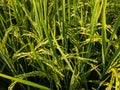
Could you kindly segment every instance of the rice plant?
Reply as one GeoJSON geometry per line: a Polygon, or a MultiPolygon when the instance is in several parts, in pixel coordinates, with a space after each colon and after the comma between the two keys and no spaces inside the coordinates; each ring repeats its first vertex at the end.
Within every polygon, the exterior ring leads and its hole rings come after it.
{"type": "Polygon", "coordinates": [[[120,0],[0,0],[0,90],[39,90],[37,89],[44,90],[113,90],[120,90],[120,27],[120,0]]]}

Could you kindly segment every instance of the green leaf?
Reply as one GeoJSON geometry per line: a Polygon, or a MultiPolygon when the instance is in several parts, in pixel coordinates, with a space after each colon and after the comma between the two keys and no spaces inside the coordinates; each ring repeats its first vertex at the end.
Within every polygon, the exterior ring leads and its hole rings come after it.
{"type": "Polygon", "coordinates": [[[51,90],[51,89],[41,85],[37,84],[36,83],[25,80],[24,80],[17,78],[9,76],[4,74],[0,74],[0,78],[1,77],[15,81],[28,85],[34,87],[39,88],[43,90],[51,90]]]}

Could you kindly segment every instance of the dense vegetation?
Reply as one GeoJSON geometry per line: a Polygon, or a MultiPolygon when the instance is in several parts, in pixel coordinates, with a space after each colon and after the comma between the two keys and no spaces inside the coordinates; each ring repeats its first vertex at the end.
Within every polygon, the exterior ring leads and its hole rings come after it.
{"type": "Polygon", "coordinates": [[[120,90],[120,0],[0,0],[0,90],[39,90],[75,90],[120,90]]]}

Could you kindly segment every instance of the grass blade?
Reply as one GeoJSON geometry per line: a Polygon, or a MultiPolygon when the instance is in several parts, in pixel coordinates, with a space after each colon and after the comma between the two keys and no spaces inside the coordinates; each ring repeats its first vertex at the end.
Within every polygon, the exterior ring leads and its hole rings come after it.
{"type": "Polygon", "coordinates": [[[66,40],[65,35],[66,32],[65,27],[66,20],[65,15],[65,0],[62,0],[62,17],[63,15],[62,22],[62,35],[63,39],[62,42],[64,49],[65,47],[65,38],[66,40]]]}
{"type": "MultiPolygon", "coordinates": [[[[114,40],[112,39],[114,39],[118,29],[120,24],[120,15],[119,15],[113,27],[114,30],[111,35],[109,40],[112,41],[114,40]]],[[[111,45],[111,43],[108,43],[107,49],[106,52],[107,55],[108,51],[108,50],[111,45]]]]}
{"type": "Polygon", "coordinates": [[[71,12],[70,7],[70,0],[67,0],[68,10],[68,19],[70,23],[70,19],[71,15],[70,17],[71,12]]]}
{"type": "MultiPolygon", "coordinates": [[[[35,10],[35,20],[37,25],[37,28],[36,30],[41,40],[43,40],[44,39],[44,34],[43,34],[43,31],[41,26],[41,20],[40,20],[40,17],[42,17],[42,16],[40,16],[40,13],[41,13],[41,1],[38,1],[38,2],[36,0],[33,0],[34,10],[35,10]]],[[[41,15],[42,15],[42,14],[41,15]]]]}
{"type": "Polygon", "coordinates": [[[99,18],[102,10],[102,4],[100,4],[101,2],[101,0],[95,0],[95,3],[92,15],[91,19],[91,23],[90,34],[90,41],[87,47],[87,51],[86,58],[89,58],[90,57],[91,49],[92,45],[91,42],[93,38],[95,30],[95,26],[98,21],[99,18]]]}
{"type": "Polygon", "coordinates": [[[105,56],[106,52],[106,37],[107,39],[106,32],[106,8],[107,0],[103,0],[103,4],[102,15],[102,58],[103,70],[105,69],[105,58],[106,54],[105,56]]]}
{"type": "Polygon", "coordinates": [[[25,84],[33,87],[39,88],[43,90],[50,90],[50,89],[44,86],[37,84],[36,83],[25,80],[24,80],[17,78],[12,77],[4,74],[0,74],[0,78],[1,77],[12,80],[25,84]]]}
{"type": "Polygon", "coordinates": [[[0,48],[0,57],[7,65],[11,71],[14,76],[16,73],[16,72],[14,65],[10,62],[12,61],[4,55],[1,50],[0,48]]]}
{"type": "Polygon", "coordinates": [[[119,15],[113,27],[114,29],[114,30],[111,35],[110,38],[110,40],[113,40],[115,35],[117,31],[119,26],[120,26],[120,15],[119,15]]]}
{"type": "Polygon", "coordinates": [[[116,51],[115,53],[110,60],[108,64],[104,70],[102,75],[104,75],[113,64],[119,56],[120,54],[120,46],[116,51]]]}
{"type": "MultiPolygon", "coordinates": [[[[48,31],[47,20],[42,20],[44,19],[42,17],[41,19],[42,25],[46,36],[49,42],[51,48],[54,56],[55,56],[56,60],[58,59],[58,55],[57,54],[54,46],[53,43],[52,39],[48,31]]],[[[44,3],[44,9],[45,19],[47,18],[47,1],[45,0],[44,3]]],[[[57,63],[57,62],[56,61],[56,63],[57,63]]]]}

